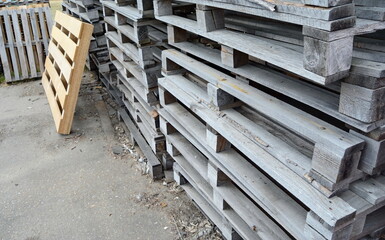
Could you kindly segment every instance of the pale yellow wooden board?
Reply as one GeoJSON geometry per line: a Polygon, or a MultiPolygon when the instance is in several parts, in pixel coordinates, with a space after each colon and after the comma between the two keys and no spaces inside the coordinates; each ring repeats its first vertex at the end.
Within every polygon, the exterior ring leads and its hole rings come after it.
{"type": "Polygon", "coordinates": [[[87,55],[93,30],[93,25],[84,23],[61,12],[57,11],[55,15],[55,23],[52,29],[52,34],[50,43],[48,48],[49,52],[45,64],[45,71],[42,78],[42,82],[46,93],[51,110],[54,119],[57,132],[61,134],[68,134],[70,133],[80,86],[87,55]]]}

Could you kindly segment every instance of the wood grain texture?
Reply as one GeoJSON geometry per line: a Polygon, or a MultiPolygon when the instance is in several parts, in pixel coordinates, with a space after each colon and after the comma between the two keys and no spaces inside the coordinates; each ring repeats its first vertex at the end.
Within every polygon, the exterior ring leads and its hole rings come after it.
{"type": "Polygon", "coordinates": [[[55,24],[52,30],[52,38],[47,49],[50,53],[46,59],[46,69],[43,75],[42,81],[44,86],[54,119],[57,132],[61,134],[68,134],[70,133],[77,100],[86,59],[88,52],[91,37],[93,30],[93,26],[82,22],[61,12],[57,11],[55,17],[55,24]]]}

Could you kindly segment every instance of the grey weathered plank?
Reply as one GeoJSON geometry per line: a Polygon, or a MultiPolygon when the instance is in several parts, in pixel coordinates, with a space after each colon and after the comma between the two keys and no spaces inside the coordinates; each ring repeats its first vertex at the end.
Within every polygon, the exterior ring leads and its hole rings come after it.
{"type": "Polygon", "coordinates": [[[32,47],[31,36],[29,24],[27,18],[26,10],[25,9],[21,9],[21,18],[24,34],[25,43],[28,56],[28,63],[29,67],[31,74],[30,72],[31,77],[37,77],[37,73],[36,68],[34,53],[32,47]]]}
{"type": "Polygon", "coordinates": [[[33,9],[29,9],[28,13],[29,13],[31,20],[30,24],[31,24],[32,31],[34,40],[36,43],[36,51],[39,63],[38,67],[39,65],[40,72],[43,72],[44,70],[45,53],[43,52],[42,45],[41,41],[39,41],[38,21],[36,18],[35,12],[33,9]]]}
{"type": "MultiPolygon", "coordinates": [[[[10,63],[8,60],[8,54],[7,56],[6,51],[5,42],[6,36],[3,35],[3,32],[0,28],[0,59],[1,59],[4,76],[7,81],[11,81],[12,80],[11,71],[10,72],[11,66],[9,65],[13,62],[10,63]]],[[[0,23],[2,27],[3,23],[3,22],[1,18],[0,17],[0,23]]],[[[1,15],[5,16],[2,14],[1,14],[1,15]]]]}
{"type": "Polygon", "coordinates": [[[385,19],[385,7],[382,8],[378,7],[360,7],[356,6],[356,16],[362,18],[367,19],[380,21],[384,21],[385,19]]]}
{"type": "Polygon", "coordinates": [[[11,20],[10,19],[10,12],[9,14],[8,10],[2,10],[4,11],[4,15],[5,31],[7,36],[10,54],[12,62],[12,68],[14,76],[14,79],[20,79],[19,69],[20,69],[19,63],[17,58],[16,53],[14,42],[15,40],[13,36],[14,32],[14,31],[11,20]]]}

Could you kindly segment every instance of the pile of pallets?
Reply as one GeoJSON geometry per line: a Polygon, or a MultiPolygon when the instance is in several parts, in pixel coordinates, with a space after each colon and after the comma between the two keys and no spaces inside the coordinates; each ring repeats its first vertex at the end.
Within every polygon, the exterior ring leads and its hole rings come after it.
{"type": "Polygon", "coordinates": [[[44,69],[44,63],[48,49],[48,44],[50,37],[50,32],[52,24],[50,9],[49,4],[40,4],[24,6],[7,6],[0,9],[0,56],[4,75],[6,82],[12,82],[29,79],[40,78],[44,69]]]}
{"type": "Polygon", "coordinates": [[[111,70],[112,65],[109,62],[107,46],[104,27],[103,14],[101,4],[99,0],[64,0],[62,3],[62,10],[66,13],[88,23],[93,24],[94,28],[93,35],[91,42],[89,51],[90,53],[87,60],[86,64],[88,69],[93,70],[99,71],[100,78],[104,78],[104,75],[108,74],[111,70]]]}
{"type": "Polygon", "coordinates": [[[295,1],[224,1],[186,0],[180,1],[154,0],[155,18],[167,24],[168,44],[179,50],[166,50],[162,52],[162,78],[158,79],[160,106],[160,128],[166,137],[167,151],[175,161],[174,166],[175,178],[191,197],[222,231],[225,238],[262,239],[359,239],[369,236],[377,239],[385,230],[385,129],[385,84],[384,3],[380,1],[317,1],[313,0],[295,1]]]}
{"type": "Polygon", "coordinates": [[[159,101],[157,80],[160,76],[161,67],[160,58],[162,49],[167,48],[167,43],[166,26],[161,24],[154,19],[152,1],[144,0],[133,1],[119,0],[114,1],[102,1],[107,43],[111,62],[113,63],[117,70],[114,80],[109,86],[112,95],[120,97],[124,107],[119,111],[119,115],[130,129],[132,138],[141,148],[147,160],[149,171],[154,178],[160,178],[163,174],[161,161],[164,159],[166,163],[170,161],[165,152],[165,139],[159,128],[159,116],[157,112],[156,107],[159,101]]]}
{"type": "Polygon", "coordinates": [[[32,5],[46,3],[48,4],[49,2],[49,0],[1,0],[0,3],[0,7],[11,7],[24,5],[32,5]]]}

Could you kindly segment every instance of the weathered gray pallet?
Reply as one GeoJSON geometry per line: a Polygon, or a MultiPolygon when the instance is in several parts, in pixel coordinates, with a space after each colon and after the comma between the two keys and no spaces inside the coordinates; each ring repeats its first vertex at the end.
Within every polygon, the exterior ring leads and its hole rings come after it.
{"type": "Polygon", "coordinates": [[[66,12],[65,13],[74,17],[80,19],[84,22],[87,22],[93,24],[94,28],[93,32],[93,36],[95,37],[99,36],[104,35],[105,32],[104,27],[104,21],[100,20],[96,22],[92,22],[87,16],[83,14],[79,14],[79,13],[76,9],[67,7],[67,3],[66,5],[63,1],[62,6],[62,12],[66,12]]]}
{"type": "Polygon", "coordinates": [[[5,78],[7,82],[10,82],[41,77],[42,73],[44,70],[44,63],[48,49],[48,45],[52,23],[51,15],[49,6],[45,5],[44,7],[30,8],[19,8],[9,9],[5,8],[0,11],[0,56],[5,78]]]}
{"type": "Polygon", "coordinates": [[[130,115],[134,121],[143,137],[145,138],[148,145],[155,154],[160,158],[165,151],[165,140],[163,134],[156,127],[156,119],[150,119],[153,118],[151,114],[157,115],[157,111],[153,108],[150,113],[145,110],[151,108],[144,100],[140,101],[132,95],[140,96],[139,95],[130,91],[131,86],[130,85],[131,82],[127,82],[128,79],[125,79],[118,75],[118,89],[122,92],[122,96],[123,102],[130,115]]]}
{"type": "Polygon", "coordinates": [[[130,4],[121,5],[116,1],[114,1],[104,0],[100,1],[104,7],[108,7],[109,9],[113,9],[123,15],[132,20],[146,18],[153,18],[154,14],[153,5],[152,1],[146,0],[136,0],[137,4],[133,3],[135,1],[130,1],[130,4]]]}
{"type": "Polygon", "coordinates": [[[89,8],[88,6],[84,6],[82,2],[78,0],[66,0],[62,2],[62,6],[63,10],[72,12],[71,13],[71,15],[75,15],[77,18],[81,18],[83,22],[84,20],[91,23],[98,22],[102,16],[101,17],[100,11],[96,8],[89,8]]]}
{"type": "MultiPolygon", "coordinates": [[[[143,87],[147,89],[151,89],[157,86],[157,78],[160,74],[161,65],[159,64],[155,65],[154,67],[150,68],[144,70],[134,62],[125,60],[123,56],[122,51],[117,47],[112,47],[110,44],[109,51],[111,60],[114,65],[122,71],[122,75],[128,77],[135,77],[137,81],[139,81],[143,87]]],[[[150,100],[153,98],[145,98],[150,100]]],[[[154,102],[153,100],[148,102],[154,102]]]]}
{"type": "Polygon", "coordinates": [[[24,5],[32,5],[36,4],[49,3],[49,0],[3,0],[1,1],[0,2],[0,7],[10,7],[24,5]]]}
{"type": "Polygon", "coordinates": [[[103,72],[105,73],[99,72],[99,79],[103,84],[107,90],[107,91],[109,94],[114,100],[119,107],[123,107],[124,105],[122,101],[122,95],[120,91],[118,89],[116,85],[116,83],[114,83],[114,78],[117,78],[116,74],[116,70],[115,72],[103,72]]]}
{"type": "MultiPolygon", "coordinates": [[[[366,48],[373,48],[364,50],[360,48],[364,39],[369,39],[362,36],[357,44],[353,52],[353,57],[351,72],[350,76],[343,80],[350,84],[344,84],[340,96],[340,103],[335,104],[339,107],[340,112],[354,119],[369,128],[367,131],[373,130],[373,127],[377,127],[383,124],[385,115],[384,112],[384,106],[380,100],[383,93],[385,63],[385,48],[381,50],[380,46],[376,47],[376,43],[383,41],[374,39],[370,42],[366,41],[366,48]],[[355,94],[359,92],[364,94],[355,94]]],[[[300,36],[301,30],[293,27],[286,31],[281,29],[281,26],[272,26],[267,22],[261,23],[257,26],[252,26],[243,18],[231,16],[227,25],[230,28],[241,30],[247,29],[252,34],[257,35],[259,39],[289,48],[300,53],[303,51],[303,42],[300,36]]],[[[247,64],[248,61],[247,56],[241,53],[237,53],[239,57],[243,57],[237,61],[245,60],[241,64],[247,64]]],[[[226,53],[222,52],[222,60],[231,59],[234,54],[226,53]],[[227,58],[223,58],[224,54],[227,58]]],[[[229,65],[227,62],[222,61],[223,65],[229,65]]],[[[341,118],[349,119],[346,116],[341,118]]],[[[365,131],[360,127],[355,127],[365,131]]],[[[172,28],[170,31],[174,31],[172,28]]]]}
{"type": "Polygon", "coordinates": [[[111,7],[110,5],[103,5],[103,12],[107,31],[111,31],[116,32],[123,37],[131,39],[134,42],[138,44],[138,46],[148,44],[154,44],[157,42],[152,42],[151,40],[150,34],[155,34],[154,31],[160,31],[155,28],[150,26],[151,24],[155,26],[159,24],[159,21],[149,18],[140,18],[142,19],[134,18],[130,15],[125,15],[125,12],[118,8],[111,7]]]}
{"type": "Polygon", "coordinates": [[[104,35],[106,35],[109,48],[114,47],[119,48],[122,52],[123,57],[125,61],[130,61],[129,59],[134,62],[143,69],[154,67],[158,62],[154,59],[154,52],[157,51],[156,46],[148,46],[138,47],[135,43],[130,40],[125,38],[120,38],[117,32],[108,32],[104,35]]]}
{"type": "MultiPolygon", "coordinates": [[[[207,131],[205,124],[186,109],[182,104],[175,102],[176,98],[168,90],[169,84],[163,85],[165,79],[160,79],[159,83],[161,88],[165,87],[160,93],[162,107],[159,111],[161,118],[160,124],[162,132],[166,135],[167,145],[167,150],[176,162],[180,163],[182,155],[197,173],[202,175],[203,180],[198,181],[199,188],[203,188],[207,185],[205,181],[212,182],[220,186],[228,177],[235,184],[288,232],[297,239],[309,239],[309,235],[316,239],[349,239],[363,233],[362,229],[369,228],[367,218],[371,214],[380,211],[384,203],[385,193],[382,186],[384,177],[353,183],[348,191],[339,197],[327,198],[314,189],[308,187],[306,181],[300,180],[299,176],[293,175],[278,162],[267,157],[261,159],[264,165],[275,170],[271,172],[264,167],[256,164],[264,170],[264,174],[253,166],[250,161],[256,162],[252,159],[247,159],[238,153],[248,154],[237,145],[238,152],[232,147],[217,153],[217,145],[212,143],[213,139],[207,131]],[[358,213],[355,220],[349,221],[350,217],[345,216],[343,221],[338,220],[339,217],[333,216],[339,211],[345,212],[351,207],[358,213]],[[281,185],[277,185],[264,175],[266,173],[281,185]],[[330,203],[334,207],[326,207],[330,203]],[[291,178],[287,180],[281,179],[287,177],[291,178]],[[280,186],[287,189],[283,191],[280,186]],[[208,158],[210,163],[206,164],[208,158]],[[287,191],[292,194],[288,196],[287,191]]],[[[236,141],[246,145],[248,144],[241,139],[231,130],[231,126],[223,126],[236,141]]],[[[184,99],[188,94],[179,95],[175,96],[182,102],[181,95],[184,99]]],[[[223,125],[218,119],[214,119],[216,126],[223,125]]],[[[216,135],[217,140],[222,136],[216,135]]],[[[213,113],[214,118],[219,115],[213,113]]],[[[198,104],[195,108],[201,108],[198,104]]],[[[258,140],[262,142],[264,138],[258,140]]]]}
{"type": "MultiPolygon", "coordinates": [[[[348,34],[339,35],[338,33],[333,34],[332,39],[319,39],[314,36],[305,36],[304,39],[307,44],[304,53],[299,53],[287,48],[278,45],[265,42],[250,35],[224,29],[224,15],[211,13],[212,10],[197,10],[196,15],[196,21],[172,14],[172,10],[171,1],[156,1],[155,8],[156,18],[159,20],[213,40],[242,52],[270,63],[316,83],[324,85],[347,76],[351,61],[353,45],[353,36],[348,34]],[[215,18],[211,17],[212,14],[215,18]]],[[[326,34],[327,31],[317,30],[326,34]]]]}
{"type": "MultiPolygon", "coordinates": [[[[138,82],[132,81],[127,81],[123,80],[124,78],[120,76],[118,83],[118,87],[124,95],[124,99],[132,107],[129,107],[133,110],[129,112],[137,122],[142,122],[149,128],[154,132],[160,133],[159,124],[159,114],[154,106],[150,106],[148,102],[145,101],[142,97],[141,90],[142,92],[141,86],[136,83],[138,82]]],[[[164,151],[164,149],[161,150],[164,151]]]]}
{"type": "MultiPolygon", "coordinates": [[[[251,86],[246,83],[235,79],[225,74],[189,57],[175,50],[167,50],[162,52],[163,73],[167,75],[167,79],[174,79],[175,84],[189,84],[189,81],[181,73],[181,71],[187,71],[202,79],[208,83],[207,92],[202,97],[203,102],[211,103],[220,108],[235,107],[233,102],[235,98],[259,112],[285,128],[314,144],[314,149],[311,159],[311,165],[309,174],[316,180],[312,184],[319,183],[324,190],[328,189],[333,192],[343,187],[356,178],[356,169],[364,144],[362,140],[339,129],[317,118],[275,98],[251,86]],[[329,149],[334,149],[333,153],[330,153],[329,149]]],[[[262,143],[262,148],[275,154],[269,143],[265,147],[262,143]]],[[[250,130],[254,127],[249,126],[248,120],[245,120],[245,128],[250,130]]],[[[294,156],[293,161],[296,162],[299,158],[294,156]]],[[[297,165],[287,164],[289,168],[297,165]]],[[[252,134],[248,137],[246,133],[245,137],[254,138],[252,134]]],[[[300,173],[301,177],[305,177],[304,173],[300,173]]],[[[227,117],[225,118],[231,121],[231,118],[227,117]]],[[[325,194],[333,194],[326,191],[325,194]]],[[[290,150],[288,154],[293,153],[290,150]]],[[[260,145],[257,141],[255,144],[260,145]]],[[[199,101],[198,97],[195,101],[199,101]]],[[[283,162],[288,161],[282,159],[283,162]]]]}
{"type": "MultiPolygon", "coordinates": [[[[290,237],[275,223],[270,219],[254,204],[233,184],[229,182],[217,186],[202,177],[200,172],[189,164],[189,160],[191,160],[193,156],[179,154],[173,158],[178,162],[174,166],[174,173],[176,181],[181,185],[188,183],[213,207],[221,216],[222,224],[219,225],[225,239],[249,239],[290,239],[290,237]]],[[[202,168],[207,171],[210,166],[205,158],[202,158],[202,168]]],[[[212,176],[213,178],[220,177],[218,172],[218,176],[212,176]]],[[[187,151],[190,149],[182,149],[187,151]]],[[[201,156],[194,156],[199,158],[201,156]]]]}
{"type": "Polygon", "coordinates": [[[174,30],[172,26],[169,26],[170,33],[169,36],[170,39],[169,44],[183,51],[220,67],[246,79],[266,87],[307,105],[339,120],[356,129],[366,132],[372,131],[385,123],[383,119],[370,123],[365,123],[348,116],[339,112],[339,108],[340,94],[310,84],[293,77],[286,75],[267,67],[247,61],[240,66],[239,63],[245,59],[238,58],[236,65],[229,65],[229,61],[236,58],[237,54],[225,53],[219,49],[211,47],[216,43],[209,42],[208,44],[200,43],[194,39],[188,40],[187,38],[177,41],[171,38],[174,30]]]}
{"type": "Polygon", "coordinates": [[[152,150],[151,149],[141,133],[140,132],[131,119],[125,109],[120,109],[118,112],[120,119],[124,121],[124,122],[128,128],[132,137],[138,145],[145,156],[147,161],[147,166],[148,164],[150,174],[153,178],[158,179],[162,178],[164,175],[163,176],[162,166],[159,160],[152,150]]]}

